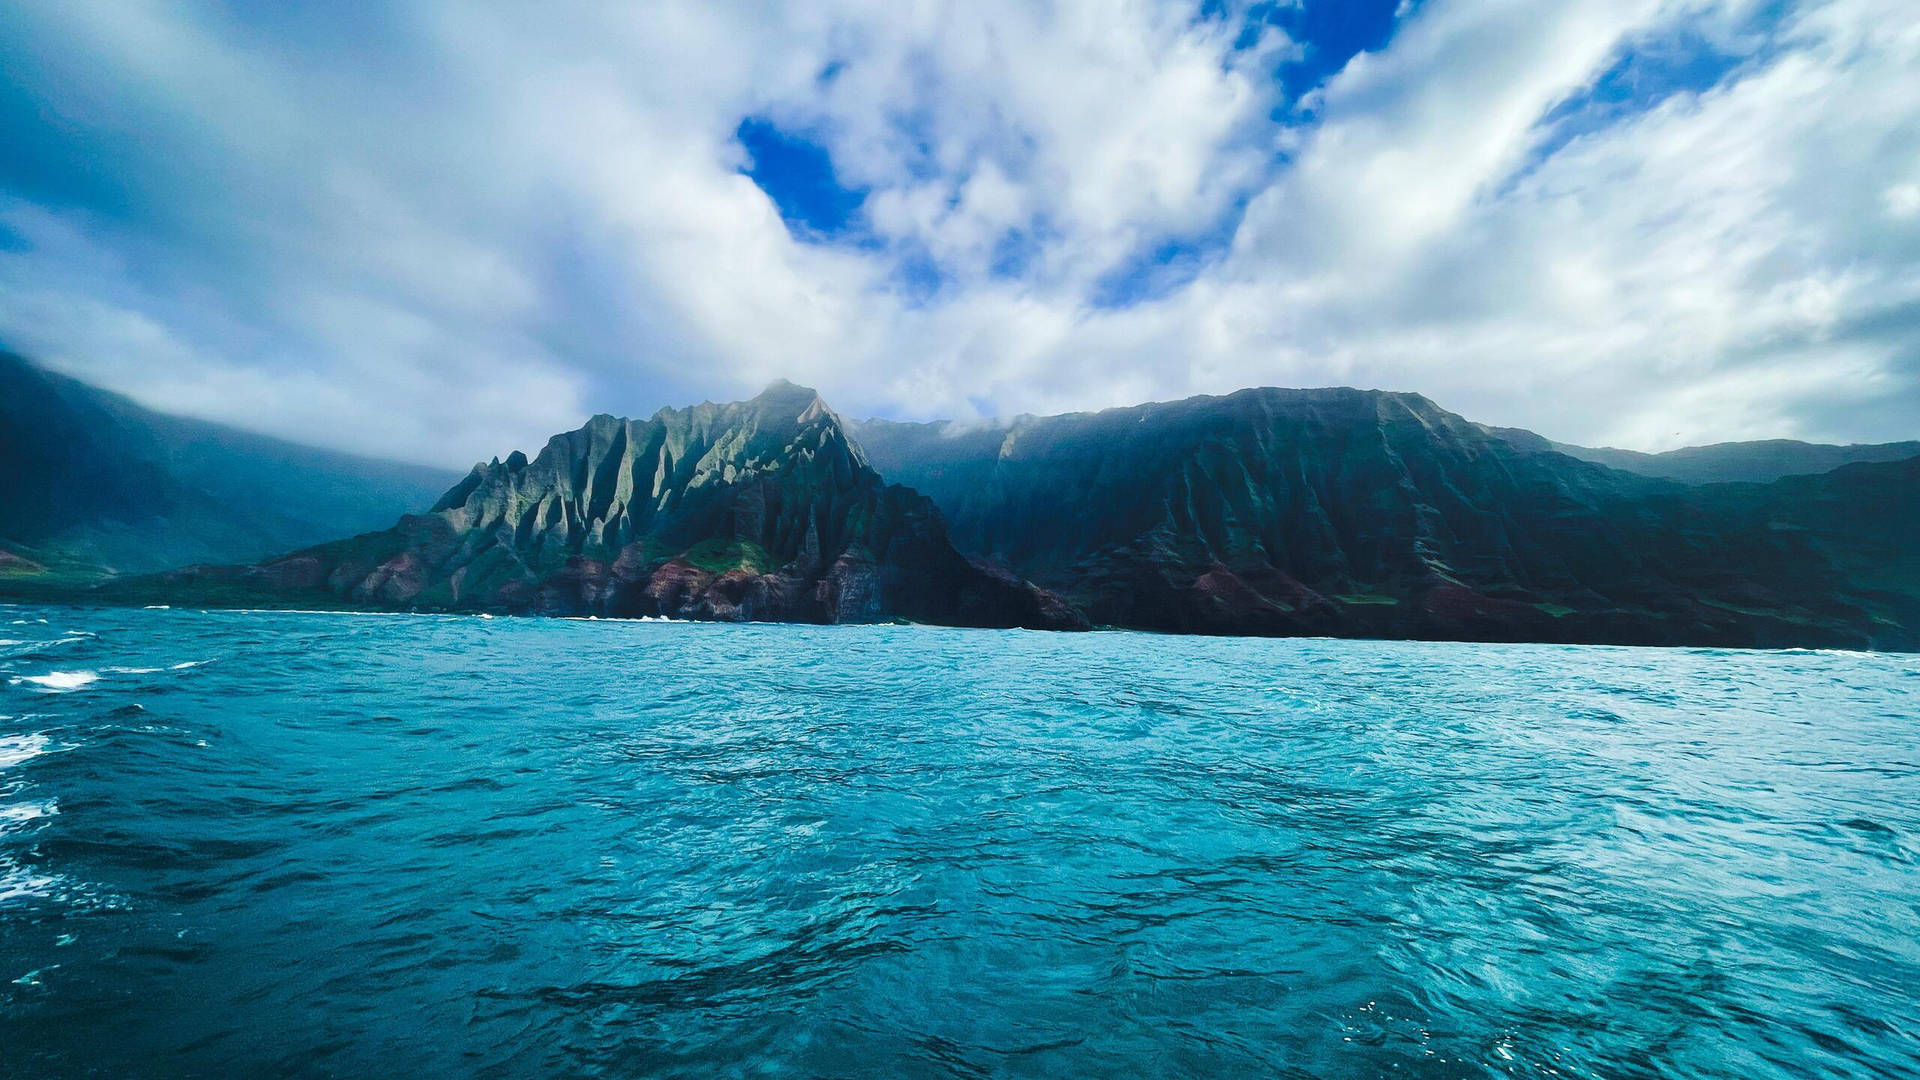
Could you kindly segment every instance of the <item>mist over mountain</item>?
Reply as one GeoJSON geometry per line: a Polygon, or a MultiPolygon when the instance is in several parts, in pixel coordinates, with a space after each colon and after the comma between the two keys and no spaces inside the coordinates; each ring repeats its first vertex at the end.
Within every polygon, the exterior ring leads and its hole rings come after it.
{"type": "Polygon", "coordinates": [[[154,571],[193,562],[253,560],[300,546],[391,524],[402,513],[424,509],[458,477],[442,470],[320,450],[208,422],[156,413],[119,396],[40,368],[17,355],[0,351],[0,551],[10,551],[16,569],[25,563],[79,575],[154,571]]]}

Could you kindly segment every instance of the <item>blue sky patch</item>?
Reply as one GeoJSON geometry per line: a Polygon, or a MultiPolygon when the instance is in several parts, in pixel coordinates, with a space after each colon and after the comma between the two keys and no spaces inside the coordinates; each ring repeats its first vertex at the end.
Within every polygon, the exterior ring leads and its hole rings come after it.
{"type": "Polygon", "coordinates": [[[1090,302],[1095,308],[1121,308],[1162,298],[1186,286],[1196,279],[1231,246],[1250,200],[1242,196],[1209,230],[1189,235],[1165,238],[1136,252],[1102,277],[1095,285],[1090,302]]]}
{"type": "Polygon", "coordinates": [[[1042,241],[1036,230],[1008,230],[997,241],[990,257],[989,274],[1000,279],[1016,279],[1026,276],[1042,249],[1042,241]]]}
{"type": "Polygon", "coordinates": [[[937,298],[946,283],[946,277],[930,254],[917,245],[910,245],[901,255],[891,277],[891,283],[895,294],[912,306],[926,306],[937,298]]]}
{"type": "Polygon", "coordinates": [[[748,117],[739,124],[735,136],[749,154],[750,164],[741,171],[756,183],[773,201],[790,231],[799,239],[833,238],[852,229],[867,194],[864,189],[850,189],[840,184],[827,148],[817,142],[784,130],[762,117],[748,117]]]}
{"type": "Polygon", "coordinates": [[[33,244],[25,237],[7,225],[4,221],[0,221],[0,253],[12,253],[25,252],[33,250],[33,244]]]}
{"type": "MultiPolygon", "coordinates": [[[[1295,2],[1259,2],[1249,11],[1239,44],[1243,48],[1253,46],[1264,26],[1276,26],[1302,46],[1301,55],[1282,63],[1274,75],[1282,84],[1288,106],[1338,73],[1356,55],[1385,48],[1398,24],[1404,0],[1302,0],[1295,2]]],[[[1418,0],[1405,3],[1409,15],[1420,6],[1418,0]]]]}
{"type": "Polygon", "coordinates": [[[1739,33],[1749,47],[1755,37],[1766,42],[1756,49],[1729,50],[1690,27],[1663,37],[1639,41],[1621,52],[1611,65],[1591,86],[1561,103],[1541,119],[1539,126],[1547,133],[1524,165],[1501,189],[1507,190],[1577,138],[1603,130],[1656,108],[1678,94],[1699,94],[1713,89],[1743,66],[1765,63],[1775,52],[1774,33],[1788,11],[1784,0],[1772,0],[1757,9],[1739,33]]]}

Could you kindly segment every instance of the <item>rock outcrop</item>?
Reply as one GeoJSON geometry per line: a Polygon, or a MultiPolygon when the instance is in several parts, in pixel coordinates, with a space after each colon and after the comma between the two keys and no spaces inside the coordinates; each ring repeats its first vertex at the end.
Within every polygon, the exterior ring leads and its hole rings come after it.
{"type": "Polygon", "coordinates": [[[391,529],[307,549],[251,567],[190,567],[141,586],[260,593],[273,600],[320,599],[375,607],[624,617],[659,616],[735,621],[870,622],[896,618],[952,625],[1077,628],[1086,621],[1056,596],[961,555],[949,540],[940,513],[923,495],[882,481],[832,410],[811,390],[780,382],[750,401],[662,411],[646,421],[597,416],[575,431],[556,436],[532,459],[521,453],[478,465],[425,514],[410,516],[391,529]]]}

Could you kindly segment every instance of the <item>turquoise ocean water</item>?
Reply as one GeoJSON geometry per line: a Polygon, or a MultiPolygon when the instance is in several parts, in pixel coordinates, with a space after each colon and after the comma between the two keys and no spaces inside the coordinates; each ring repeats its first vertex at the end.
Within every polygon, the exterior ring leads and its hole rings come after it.
{"type": "Polygon", "coordinates": [[[888,627],[823,628],[0,606],[0,1075],[915,1077],[1915,1077],[1920,1059],[1920,656],[1075,635],[888,627]]]}

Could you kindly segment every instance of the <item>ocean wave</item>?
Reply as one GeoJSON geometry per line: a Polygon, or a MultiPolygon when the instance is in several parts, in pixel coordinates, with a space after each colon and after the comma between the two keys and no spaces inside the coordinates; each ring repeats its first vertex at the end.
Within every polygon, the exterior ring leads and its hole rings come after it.
{"type": "Polygon", "coordinates": [[[42,803],[0,803],[0,837],[4,837],[29,823],[58,814],[58,808],[56,803],[50,801],[42,803]]]}
{"type": "Polygon", "coordinates": [[[48,752],[50,741],[46,735],[35,733],[0,736],[0,769],[10,768],[24,763],[48,752]]]}
{"type": "Polygon", "coordinates": [[[84,687],[98,680],[99,674],[93,671],[83,671],[69,672],[55,671],[44,675],[12,677],[9,682],[15,685],[26,683],[42,688],[45,692],[62,692],[84,687]]]}
{"type": "Polygon", "coordinates": [[[447,619],[469,617],[461,613],[357,610],[301,609],[274,608],[270,609],[204,609],[201,614],[331,616],[392,619],[421,618],[447,619]]]}
{"type": "Polygon", "coordinates": [[[69,636],[47,640],[17,639],[12,638],[0,639],[0,650],[5,650],[8,655],[15,655],[49,649],[78,643],[87,639],[80,637],[69,636]]]}
{"type": "Polygon", "coordinates": [[[0,645],[24,652],[52,648],[79,643],[88,639],[80,636],[66,636],[43,641],[10,639],[0,645]]]}
{"type": "Polygon", "coordinates": [[[55,876],[38,874],[0,862],[0,907],[16,901],[48,899],[58,894],[62,882],[55,876]]]}
{"type": "Polygon", "coordinates": [[[352,1073],[370,1055],[423,1044],[447,1072],[723,1073],[771,1047],[807,1047],[766,1065],[795,1074],[1042,1073],[1067,1079],[1180,1068],[1191,1075],[1634,1075],[1733,1061],[1751,1079],[1914,1073],[1904,1029],[1920,978],[1903,913],[1920,887],[1912,658],[1171,637],[1123,633],[1067,637],[894,626],[620,630],[536,618],[462,624],[103,610],[55,619],[102,635],[45,660],[0,659],[6,676],[90,667],[101,679],[81,693],[1,697],[0,826],[0,1002],[39,1011],[10,1026],[7,1060],[90,1061],[101,1072],[278,1072],[301,1060],[352,1073]],[[482,990],[427,1003],[430,1039],[400,978],[482,990]],[[351,1037],[283,1022],[316,1003],[352,1021],[351,1037]],[[180,986],[208,995],[219,1025],[180,1022],[180,986]],[[127,1035],[91,1046],[84,1023],[109,1013],[127,1035]],[[1768,1018],[1765,1031],[1699,1017],[1768,1018]],[[269,1031],[272,1059],[245,1056],[269,1031]]]}
{"type": "Polygon", "coordinates": [[[179,662],[162,667],[111,666],[101,669],[103,674],[126,675],[142,675],[162,673],[168,671],[180,671],[198,667],[213,663],[212,659],[179,662]]]}

